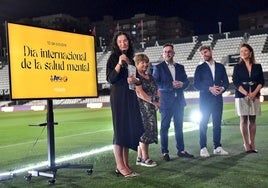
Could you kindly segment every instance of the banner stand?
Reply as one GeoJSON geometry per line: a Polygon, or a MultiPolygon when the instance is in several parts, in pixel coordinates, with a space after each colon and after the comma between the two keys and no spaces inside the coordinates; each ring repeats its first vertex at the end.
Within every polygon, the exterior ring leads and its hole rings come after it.
{"type": "Polygon", "coordinates": [[[87,169],[86,171],[88,175],[91,175],[93,171],[93,165],[91,164],[86,165],[80,164],[71,164],[69,163],[57,165],[55,163],[55,143],[54,130],[54,126],[56,123],[54,122],[53,103],[52,99],[48,99],[47,102],[47,124],[46,122],[47,130],[47,138],[48,148],[47,146],[48,152],[48,167],[43,169],[35,170],[28,171],[28,175],[24,176],[27,181],[30,181],[33,176],[42,176],[47,177],[52,179],[48,180],[49,184],[54,184],[56,180],[56,173],[58,169],[63,168],[70,168],[83,169],[87,169]]]}

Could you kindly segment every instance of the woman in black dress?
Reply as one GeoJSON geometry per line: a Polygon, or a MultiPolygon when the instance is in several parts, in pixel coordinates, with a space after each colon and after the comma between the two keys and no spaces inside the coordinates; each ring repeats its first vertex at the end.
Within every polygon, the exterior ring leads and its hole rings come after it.
{"type": "Polygon", "coordinates": [[[127,65],[134,65],[133,57],[134,53],[131,40],[127,34],[123,32],[118,32],[114,37],[112,43],[112,53],[107,61],[106,70],[107,81],[111,84],[111,88],[110,99],[112,114],[114,134],[113,140],[114,148],[114,154],[116,162],[116,173],[124,176],[125,177],[132,177],[137,175],[137,173],[134,173],[129,166],[128,162],[129,148],[136,151],[139,144],[140,138],[144,131],[138,102],[136,94],[134,90],[129,89],[129,84],[135,84],[135,79],[131,77],[128,77],[128,72],[127,65]]]}

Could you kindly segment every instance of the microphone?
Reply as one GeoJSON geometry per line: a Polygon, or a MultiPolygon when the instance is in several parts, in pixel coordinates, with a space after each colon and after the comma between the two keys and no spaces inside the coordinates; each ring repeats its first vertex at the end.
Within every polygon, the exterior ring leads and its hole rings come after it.
{"type": "Polygon", "coordinates": [[[122,53],[123,54],[127,55],[125,54],[127,54],[127,50],[123,50],[122,53]]]}
{"type": "MultiPolygon", "coordinates": [[[[122,60],[122,65],[120,66],[124,67],[128,67],[126,66],[128,65],[126,61],[122,60]]],[[[127,51],[125,50],[123,50],[122,53],[123,54],[127,55],[127,51]]]]}

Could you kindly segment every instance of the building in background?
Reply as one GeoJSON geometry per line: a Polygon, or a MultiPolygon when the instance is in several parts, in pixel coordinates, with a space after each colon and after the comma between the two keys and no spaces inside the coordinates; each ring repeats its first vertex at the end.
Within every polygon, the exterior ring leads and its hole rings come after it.
{"type": "MultiPolygon", "coordinates": [[[[195,34],[192,28],[192,23],[179,17],[165,17],[148,15],[144,13],[136,14],[131,18],[116,20],[111,16],[107,15],[103,17],[103,20],[92,22],[89,17],[76,18],[70,15],[62,14],[57,14],[39,17],[29,18],[23,18],[13,22],[29,25],[40,27],[60,30],[70,32],[75,32],[83,34],[90,34],[95,36],[96,47],[97,51],[105,51],[109,50],[112,38],[115,32],[120,31],[124,31],[130,34],[133,39],[135,47],[139,49],[143,49],[147,46],[151,46],[159,41],[177,40],[182,38],[191,37],[195,34]]],[[[239,30],[251,30],[264,28],[268,28],[268,10],[266,11],[260,11],[253,13],[241,15],[239,17],[239,30]]],[[[6,52],[5,29],[1,26],[0,35],[0,56],[5,56],[6,52]]]]}
{"type": "Polygon", "coordinates": [[[244,14],[239,16],[239,30],[252,30],[257,29],[268,28],[268,10],[264,10],[266,11],[260,11],[248,14],[244,14]]]}
{"type": "Polygon", "coordinates": [[[168,39],[172,38],[177,39],[193,35],[195,33],[192,29],[191,23],[185,20],[178,17],[169,17],[153,16],[142,13],[140,14],[136,14],[132,17],[126,19],[116,20],[111,16],[107,15],[103,17],[103,20],[91,22],[90,18],[85,17],[79,18],[72,17],[71,15],[61,14],[57,14],[45,16],[30,18],[23,18],[14,22],[18,23],[45,28],[60,30],[70,32],[75,32],[83,34],[90,34],[96,36],[96,43],[97,51],[104,51],[110,46],[111,40],[115,32],[119,31],[123,31],[129,33],[132,37],[136,47],[139,48],[144,48],[144,44],[152,42],[155,43],[155,41],[168,39]]]}
{"type": "Polygon", "coordinates": [[[142,13],[140,14],[136,14],[132,17],[127,19],[118,20],[114,20],[112,16],[104,16],[103,20],[97,22],[93,22],[92,25],[96,26],[96,35],[99,39],[99,45],[103,47],[104,46],[111,43],[111,39],[115,32],[119,31],[123,31],[128,33],[132,36],[134,43],[142,48],[144,47],[144,44],[152,41],[163,40],[172,38],[176,39],[194,35],[193,29],[192,31],[191,27],[191,23],[185,20],[178,17],[168,17],[168,18],[157,16],[153,16],[142,13]]]}

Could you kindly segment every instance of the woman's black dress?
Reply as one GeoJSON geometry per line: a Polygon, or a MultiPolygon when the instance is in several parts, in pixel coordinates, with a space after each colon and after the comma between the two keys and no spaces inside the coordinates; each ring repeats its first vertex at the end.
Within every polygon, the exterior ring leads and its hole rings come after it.
{"type": "MultiPolygon", "coordinates": [[[[130,90],[128,84],[127,79],[128,75],[128,71],[126,67],[121,67],[119,74],[114,69],[118,62],[119,57],[112,53],[107,62],[106,71],[107,81],[111,84],[110,99],[112,114],[114,134],[113,140],[113,144],[123,146],[137,151],[137,147],[139,144],[140,138],[144,131],[141,116],[140,110],[135,90],[130,90]]],[[[131,64],[134,65],[134,61],[131,61],[131,64]]]]}

